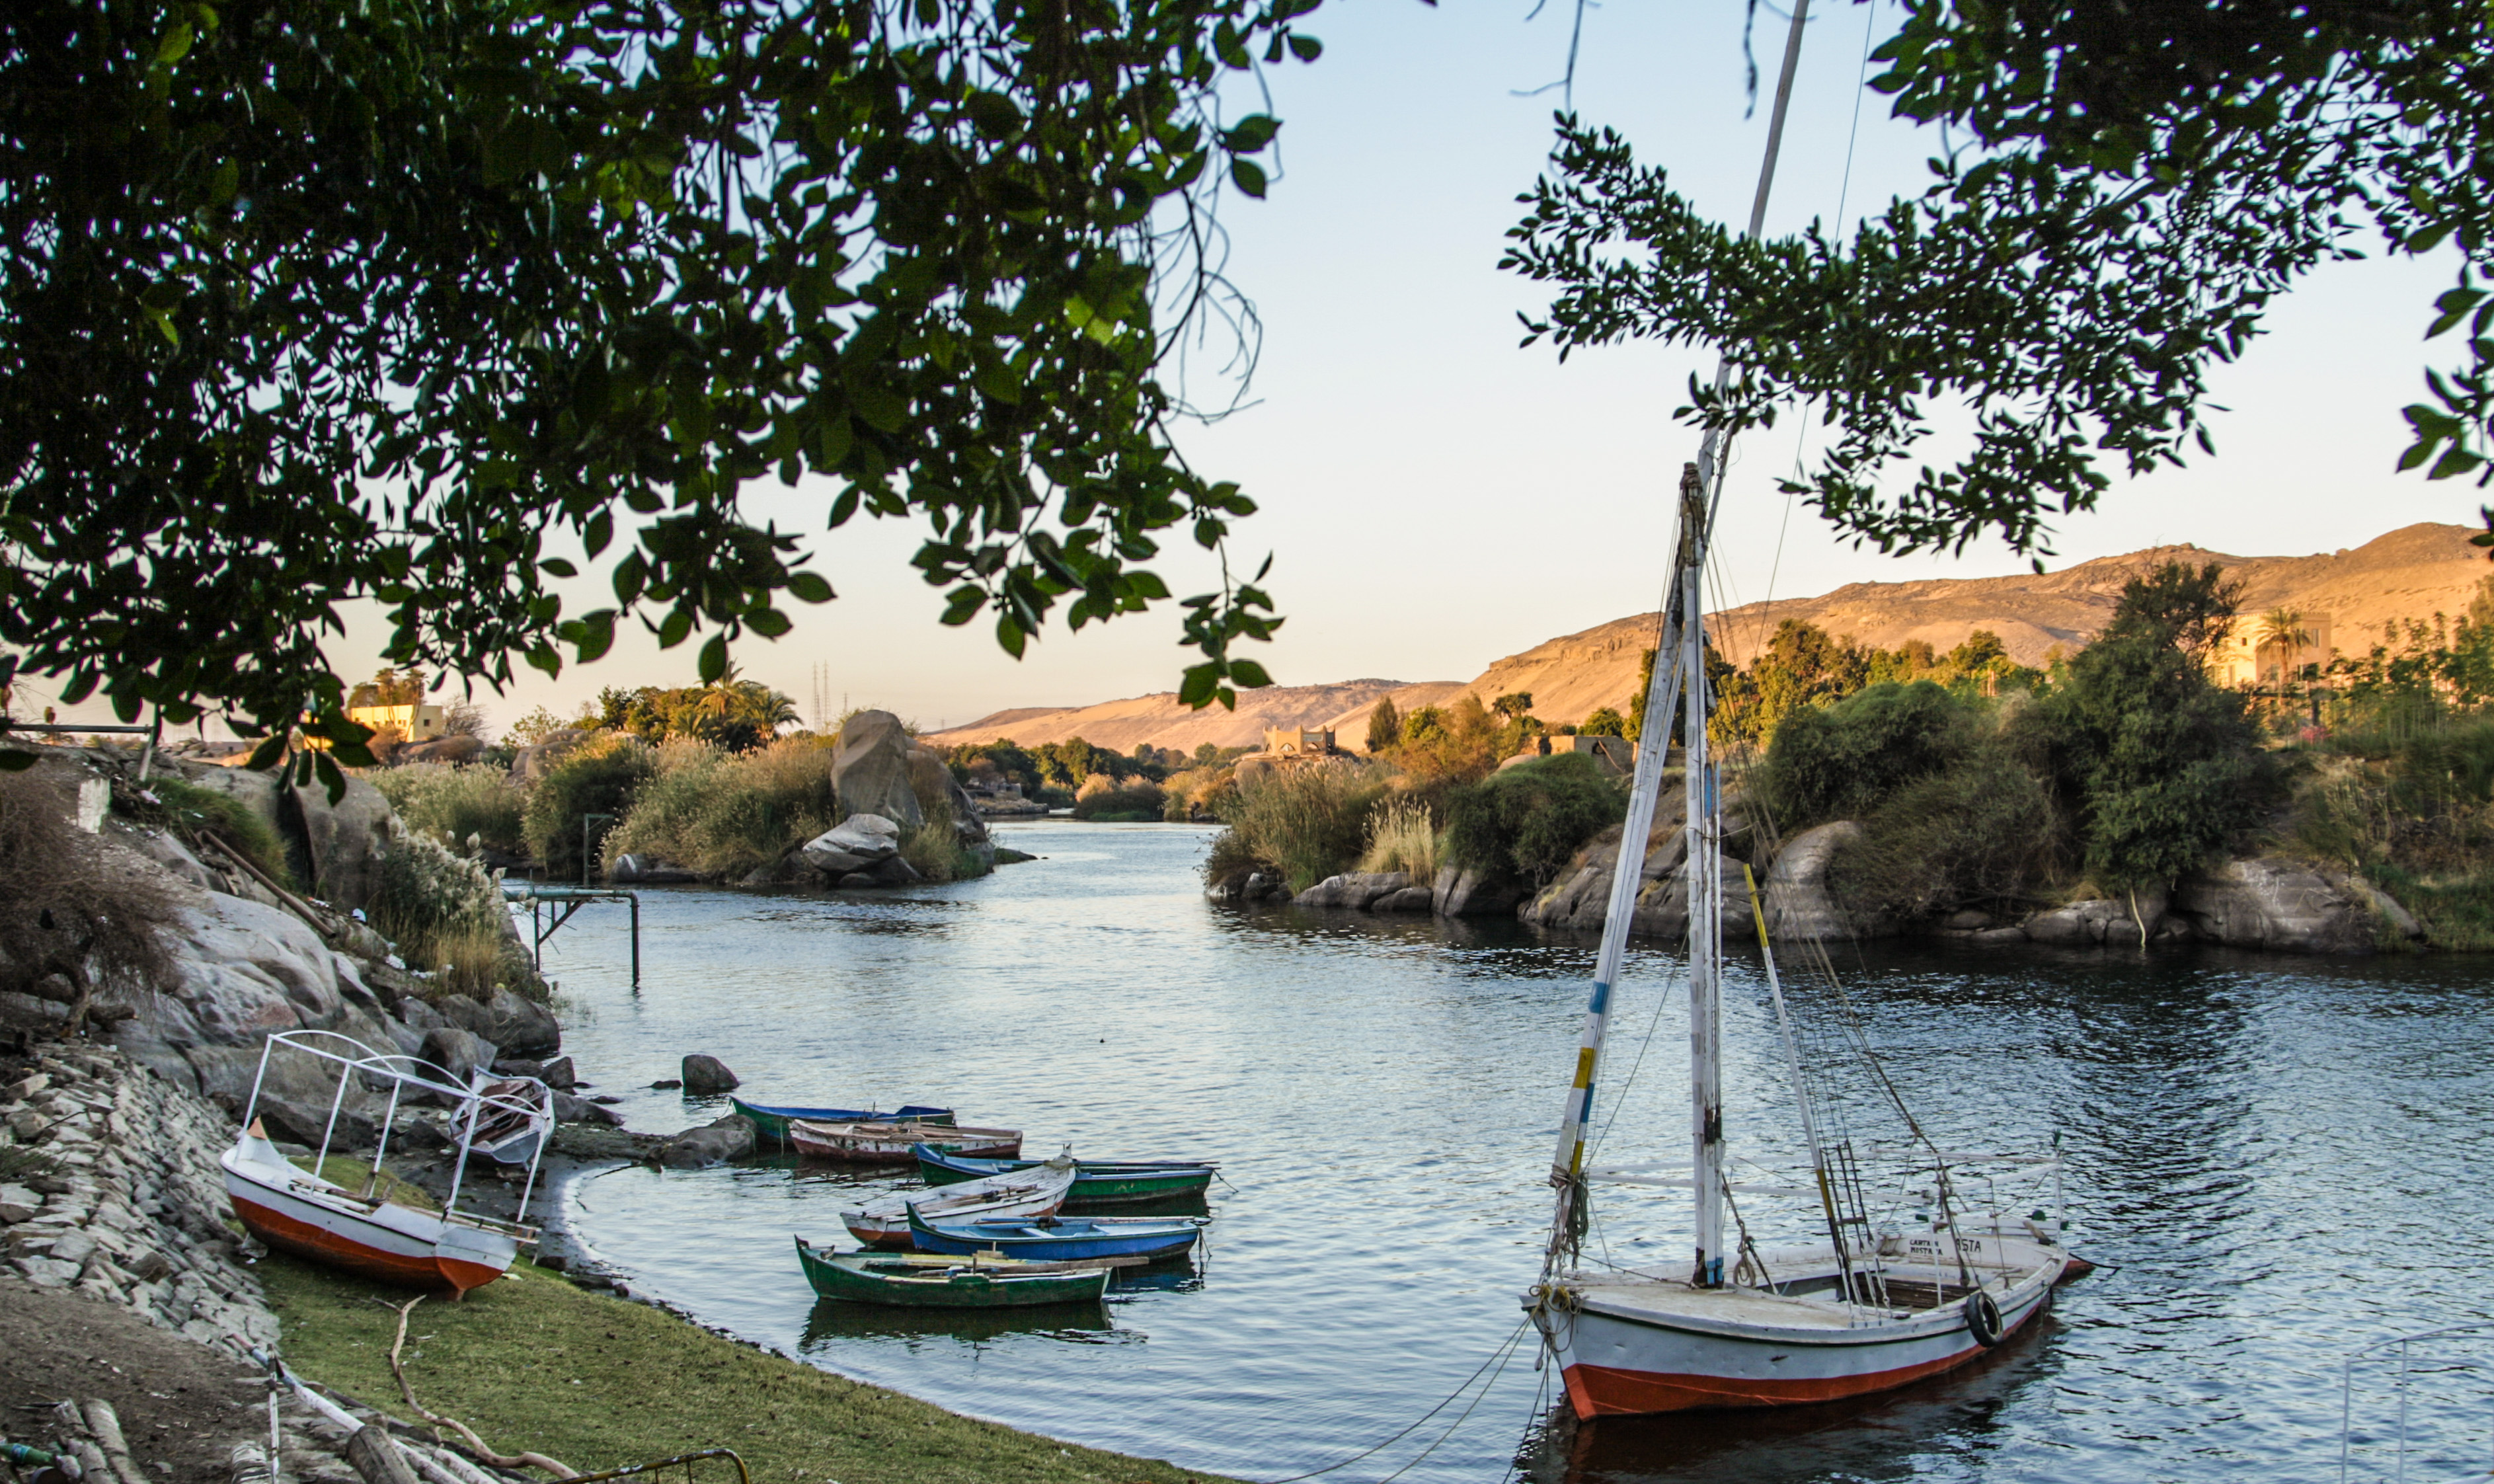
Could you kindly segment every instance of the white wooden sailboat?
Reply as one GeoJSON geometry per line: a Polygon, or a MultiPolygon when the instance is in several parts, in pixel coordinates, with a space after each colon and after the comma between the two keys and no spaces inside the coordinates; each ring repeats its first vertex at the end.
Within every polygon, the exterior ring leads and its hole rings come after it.
{"type": "Polygon", "coordinates": [[[1998,1189],[1975,1170],[2005,1158],[1940,1152],[1907,1117],[1927,1183],[1914,1192],[1918,1218],[1875,1218],[1865,1189],[1861,1151],[1822,1128],[1753,891],[1752,903],[1813,1180],[1786,1187],[1733,1184],[1728,1177],[1720,1088],[1721,815],[1719,781],[1707,751],[1701,583],[1710,515],[1709,481],[1694,463],[1684,472],[1678,572],[1638,750],[1636,774],[1591,999],[1551,1172],[1559,1194],[1543,1277],[1525,1298],[1578,1417],[1827,1402],[1894,1388],[1971,1361],[2041,1313],[2072,1260],[2059,1245],[2057,1156],[2024,1162],[2053,1191],[2050,1210],[2029,1194],[2013,1209],[1995,1197],[1985,1211],[1975,1193],[1998,1189]],[[1684,682],[1690,691],[1683,747],[1687,766],[1691,1162],[1678,1169],[1588,1167],[1587,1127],[1608,1017],[1658,794],[1668,730],[1684,682]],[[1592,1180],[1688,1190],[1693,1198],[1693,1256],[1685,1267],[1588,1267],[1581,1251],[1592,1180]],[[1796,1195],[1813,1205],[1826,1241],[1767,1248],[1750,1239],[1734,1199],[1796,1195]],[[1727,1236],[1727,1210],[1741,1232],[1727,1236]]]}

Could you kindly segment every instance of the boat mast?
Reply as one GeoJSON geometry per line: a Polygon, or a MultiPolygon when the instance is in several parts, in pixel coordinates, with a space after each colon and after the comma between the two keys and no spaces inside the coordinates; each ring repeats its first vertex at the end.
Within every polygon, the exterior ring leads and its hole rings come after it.
{"type": "MultiPolygon", "coordinates": [[[[1573,1081],[1565,1104],[1549,1179],[1558,1193],[1544,1270],[1571,1264],[1586,1217],[1583,1165],[1586,1133],[1610,1006],[1637,896],[1668,739],[1685,673],[1703,690],[1700,575],[1716,503],[1719,496],[1719,429],[1703,434],[1696,463],[1684,468],[1679,553],[1672,587],[1661,613],[1663,628],[1639,736],[1628,813],[1619,850],[1573,1081]]],[[[1746,239],[1760,237],[1788,110],[1808,13],[1808,0],[1794,2],[1746,239]]],[[[1688,897],[1692,937],[1692,1012],[1701,890],[1710,906],[1708,934],[1719,934],[1718,876],[1710,872],[1701,886],[1691,854],[1688,897]]],[[[1702,1173],[1697,1181],[1702,1251],[1719,1249],[1720,1193],[1717,1182],[1702,1173]],[[1711,1247],[1703,1236],[1711,1211],[1716,1237],[1711,1247]]],[[[1728,387],[1732,368],[1728,354],[1719,361],[1714,388],[1718,398],[1728,387]]],[[[1717,1154],[1720,1148],[1719,1095],[1711,1095],[1717,1154]]],[[[1693,826],[1700,791],[1691,787],[1688,811],[1693,826]]],[[[1710,1065],[1709,1087],[1720,1080],[1710,1065]]],[[[1705,1143],[1702,1114],[1698,1141],[1705,1143]]]]}
{"type": "Polygon", "coordinates": [[[1691,1284],[1701,1287],[1720,1287],[1723,1273],[1722,1191],[1723,1124],[1720,1084],[1719,970],[1721,957],[1719,893],[1720,872],[1719,792],[1709,756],[1707,726],[1709,712],[1704,667],[1703,583],[1705,499],[1700,469],[1691,464],[1684,474],[1683,500],[1701,533],[1684,546],[1683,672],[1689,680],[1684,733],[1687,843],[1685,871],[1688,951],[1692,1187],[1695,1199],[1695,1249],[1691,1284]]]}

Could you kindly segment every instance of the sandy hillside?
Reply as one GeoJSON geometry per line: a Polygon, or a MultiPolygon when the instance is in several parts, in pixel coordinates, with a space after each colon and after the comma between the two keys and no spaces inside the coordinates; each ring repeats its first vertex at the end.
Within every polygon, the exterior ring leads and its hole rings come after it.
{"type": "MultiPolygon", "coordinates": [[[[1946,651],[1978,628],[1993,631],[2021,663],[2043,664],[2056,647],[2066,652],[2083,646],[2108,621],[2120,591],[2134,575],[2167,561],[2220,562],[2247,584],[2242,611],[2253,616],[2281,606],[2329,618],[2332,644],[2343,652],[2362,652],[2389,621],[2463,612],[2479,581],[2494,572],[2468,527],[2423,523],[2389,532],[2358,548],[2303,557],[2238,558],[2191,546],[2163,547],[2084,562],[2059,571],[2005,577],[1851,584],[1820,596],[1749,605],[1713,616],[1711,626],[1726,655],[1745,664],[1784,619],[1796,619],[1889,650],[1916,638],[1946,651]]],[[[1335,725],[1345,746],[1360,746],[1369,712],[1390,694],[1399,710],[1449,702],[1468,691],[1486,702],[1512,691],[1532,693],[1536,714],[1553,723],[1576,721],[1602,706],[1627,711],[1643,651],[1655,644],[1656,616],[1647,612],[1552,640],[1496,661],[1473,681],[1410,684],[1378,679],[1241,693],[1237,712],[1189,712],[1170,692],[1086,707],[1006,711],[930,738],[948,744],[1006,738],[1030,744],[1077,737],[1125,752],[1141,742],[1190,749],[1205,740],[1226,746],[1257,744],[1265,727],[1335,725]]]]}

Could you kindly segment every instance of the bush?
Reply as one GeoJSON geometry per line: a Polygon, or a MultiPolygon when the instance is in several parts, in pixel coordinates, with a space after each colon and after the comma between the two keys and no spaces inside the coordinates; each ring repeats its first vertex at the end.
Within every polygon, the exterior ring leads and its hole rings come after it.
{"type": "Polygon", "coordinates": [[[1146,781],[1137,780],[1122,786],[1086,792],[1078,796],[1074,808],[1074,818],[1103,822],[1141,822],[1162,820],[1170,798],[1161,786],[1146,781]]]}
{"type": "Polygon", "coordinates": [[[0,774],[0,986],[30,993],[55,973],[68,981],[72,993],[129,1001],[153,993],[174,973],[164,936],[176,916],[177,902],[157,874],[107,855],[100,839],[79,830],[64,816],[63,802],[42,777],[23,772],[0,774]]]}
{"type": "Polygon", "coordinates": [[[736,756],[705,743],[679,738],[655,749],[652,772],[631,794],[627,816],[601,844],[600,861],[609,863],[625,853],[654,856],[715,878],[737,878],[782,859],[790,849],[833,827],[839,817],[831,779],[829,752],[810,740],[789,739],[736,756]]]}
{"type": "Polygon", "coordinates": [[[1234,769],[1228,766],[1213,766],[1190,769],[1173,774],[1164,782],[1163,819],[1171,822],[1189,822],[1203,814],[1219,817],[1228,799],[1234,791],[1234,769]]]}
{"type": "Polygon", "coordinates": [[[1848,910],[1916,921],[1932,919],[1967,905],[2027,901],[2066,869],[2065,833],[2047,786],[1994,740],[1951,770],[1909,782],[1861,817],[1863,835],[1838,852],[1830,866],[1830,886],[1848,910]]]}
{"type": "Polygon", "coordinates": [[[1416,884],[1433,883],[1438,870],[1439,839],[1427,800],[1410,794],[1387,799],[1371,811],[1368,821],[1368,846],[1357,867],[1366,872],[1408,872],[1416,884]]]}
{"type": "Polygon", "coordinates": [[[1448,796],[1445,851],[1451,863],[1461,867],[1505,873],[1539,886],[1547,883],[1589,839],[1624,818],[1626,794],[1589,755],[1566,752],[1506,769],[1477,784],[1456,789],[1448,796]]]}
{"type": "Polygon", "coordinates": [[[524,818],[526,799],[503,769],[483,765],[412,764],[377,771],[366,775],[409,828],[436,837],[455,851],[465,852],[472,835],[484,848],[502,855],[522,855],[528,848],[524,818]]]}
{"type": "Polygon", "coordinates": [[[903,833],[898,856],[929,883],[949,882],[976,874],[976,858],[961,848],[956,827],[948,816],[940,819],[931,819],[903,833]]]}
{"type": "Polygon", "coordinates": [[[555,763],[532,792],[523,817],[527,842],[550,879],[578,881],[584,876],[583,823],[591,813],[613,816],[591,833],[591,850],[629,812],[635,792],[657,772],[653,749],[630,738],[606,733],[575,746],[555,763]]]}
{"type": "Polygon", "coordinates": [[[1372,768],[1323,764],[1278,769],[1241,782],[1227,812],[1228,831],[1214,843],[1213,862],[1207,862],[1208,879],[1217,880],[1243,866],[1260,865],[1281,876],[1294,893],[1350,867],[1365,849],[1367,814],[1385,790],[1372,768]]]}
{"type": "Polygon", "coordinates": [[[114,809],[150,826],[177,826],[180,833],[210,832],[240,851],[253,863],[278,882],[293,885],[293,875],[284,842],[265,819],[229,794],[164,772],[140,787],[115,789],[114,809]],[[152,795],[156,803],[149,804],[145,796],[152,795]]]}
{"type": "Polygon", "coordinates": [[[380,862],[375,893],[364,910],[373,927],[395,944],[409,966],[438,975],[433,991],[488,998],[497,987],[512,987],[542,1002],[547,989],[532,972],[519,941],[506,928],[508,911],[498,884],[479,864],[453,855],[429,835],[411,834],[392,844],[380,862]]]}
{"type": "Polygon", "coordinates": [[[1860,818],[1907,783],[1945,771],[1965,758],[1972,743],[1975,707],[1932,681],[1874,684],[1830,706],[1792,711],[1777,726],[1765,759],[1749,775],[1750,797],[1763,805],[1777,828],[1787,834],[1831,820],[1860,818]]]}

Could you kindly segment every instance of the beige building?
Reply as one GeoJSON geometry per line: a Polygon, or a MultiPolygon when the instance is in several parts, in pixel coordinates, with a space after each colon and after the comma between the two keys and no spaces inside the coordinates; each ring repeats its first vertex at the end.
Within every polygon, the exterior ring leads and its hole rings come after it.
{"type": "Polygon", "coordinates": [[[441,706],[426,704],[352,707],[346,712],[349,719],[378,732],[394,727],[405,742],[423,742],[444,736],[444,713],[441,706]]]}
{"type": "Polygon", "coordinates": [[[1331,755],[1337,752],[1336,734],[1332,728],[1266,728],[1264,735],[1263,755],[1274,758],[1331,755]]]}
{"type": "Polygon", "coordinates": [[[2328,613],[2311,612],[2297,616],[2303,643],[2293,644],[2267,636],[2266,615],[2241,614],[2211,649],[2207,671],[2216,683],[2232,686],[2272,686],[2302,679],[2306,666],[2327,666],[2333,653],[2332,621],[2328,613]]]}

